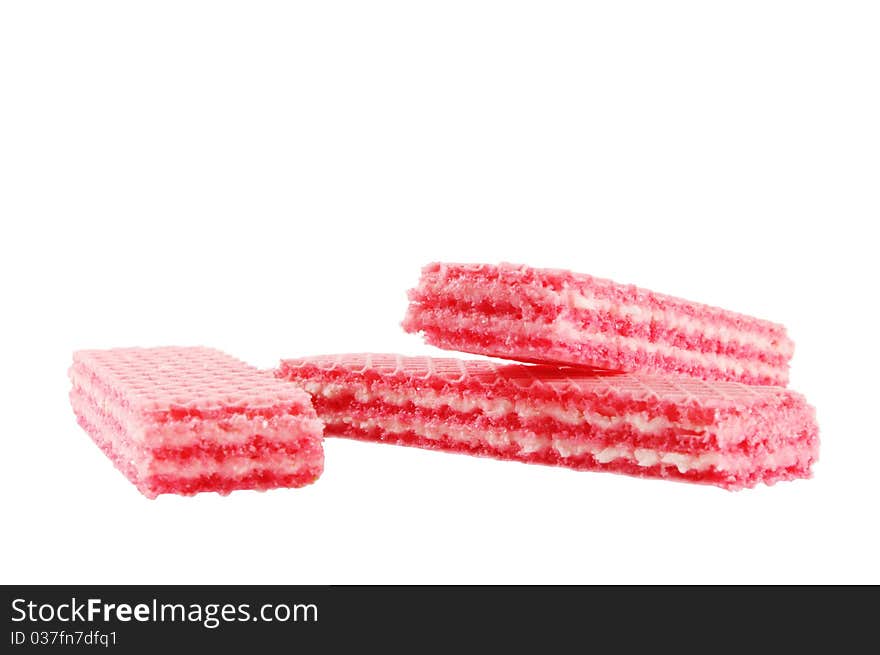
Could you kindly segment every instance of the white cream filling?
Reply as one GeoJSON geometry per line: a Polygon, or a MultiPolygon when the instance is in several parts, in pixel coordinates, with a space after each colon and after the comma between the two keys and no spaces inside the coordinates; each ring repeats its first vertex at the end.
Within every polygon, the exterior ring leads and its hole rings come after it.
{"type": "Polygon", "coordinates": [[[698,454],[659,451],[650,449],[621,446],[608,447],[584,442],[574,443],[570,440],[542,436],[526,431],[473,430],[468,427],[444,424],[434,425],[419,421],[402,421],[396,417],[361,419],[353,418],[347,411],[325,416],[328,432],[332,434],[334,424],[341,423],[365,430],[378,429],[391,435],[411,432],[424,439],[434,441],[445,439],[474,446],[483,445],[500,450],[514,445],[519,447],[519,455],[524,455],[551,450],[565,459],[590,454],[601,464],[606,464],[619,460],[634,463],[642,467],[648,467],[660,464],[673,465],[682,473],[693,471],[700,472],[713,469],[719,472],[735,473],[760,468],[768,470],[795,465],[806,455],[795,445],[785,446],[774,452],[753,456],[737,453],[710,452],[698,454]]]}
{"type": "MultiPolygon", "coordinates": [[[[782,367],[770,365],[756,360],[743,360],[730,356],[717,353],[704,353],[661,343],[652,343],[643,339],[587,330],[570,320],[560,316],[551,324],[539,321],[514,320],[496,317],[491,318],[491,333],[515,334],[523,331],[553,340],[563,339],[570,342],[610,344],[618,349],[626,351],[637,351],[641,350],[696,364],[708,368],[741,375],[745,372],[775,378],[780,376],[782,367]]],[[[432,316],[430,321],[424,314],[420,318],[421,323],[438,327],[448,330],[448,321],[432,316]]],[[[475,322],[463,316],[460,322],[470,324],[475,322]]]]}
{"type": "Polygon", "coordinates": [[[218,462],[212,455],[194,455],[183,460],[155,460],[150,449],[130,440],[130,434],[126,425],[122,426],[128,441],[121,441],[119,428],[98,411],[93,404],[81,395],[74,404],[74,410],[79,414],[95,429],[99,431],[99,437],[111,445],[115,455],[134,468],[140,480],[153,475],[171,475],[183,479],[195,478],[207,474],[216,474],[226,476],[237,476],[268,468],[274,473],[285,474],[297,473],[313,463],[313,458],[304,459],[302,453],[289,454],[284,452],[274,453],[269,457],[261,456],[258,460],[247,456],[231,455],[218,462]]]}
{"type": "Polygon", "coordinates": [[[672,357],[688,362],[711,367],[741,375],[745,372],[773,377],[779,376],[779,367],[753,360],[744,360],[731,356],[718,353],[704,353],[666,344],[649,342],[641,338],[587,331],[582,326],[560,316],[552,325],[553,331],[569,340],[583,343],[596,342],[605,344],[610,343],[622,350],[643,350],[649,353],[672,357]]]}
{"type": "Polygon", "coordinates": [[[757,349],[773,353],[780,353],[791,356],[793,348],[791,342],[784,338],[770,337],[757,333],[703,321],[671,309],[661,309],[649,308],[633,304],[623,304],[607,299],[588,296],[573,289],[569,289],[558,296],[565,302],[578,309],[606,313],[615,318],[630,318],[633,322],[648,324],[654,322],[689,335],[698,336],[755,347],[757,349]]]}
{"type": "Polygon", "coordinates": [[[292,432],[321,431],[320,421],[305,414],[291,415],[284,414],[268,417],[248,417],[243,414],[234,414],[218,419],[198,419],[163,422],[158,423],[148,418],[141,419],[110,398],[87,377],[74,374],[72,378],[75,393],[123,426],[132,441],[152,446],[183,447],[205,440],[222,445],[232,445],[244,442],[258,434],[269,442],[288,442],[292,432]]]}
{"type": "Polygon", "coordinates": [[[377,389],[369,390],[363,387],[354,388],[344,385],[307,380],[300,383],[310,394],[332,398],[352,393],[358,403],[371,403],[377,401],[396,406],[404,406],[411,402],[418,407],[435,410],[446,407],[461,413],[469,413],[478,410],[489,417],[501,417],[514,412],[523,420],[549,417],[569,425],[589,424],[606,429],[627,425],[642,433],[651,434],[674,427],[684,431],[699,433],[704,432],[704,427],[684,422],[673,422],[663,416],[651,416],[646,412],[629,412],[614,416],[606,416],[575,407],[567,407],[551,402],[528,399],[489,398],[477,395],[467,398],[455,393],[440,393],[432,389],[422,389],[410,394],[390,389],[377,389]]]}
{"type": "MultiPolygon", "coordinates": [[[[568,288],[558,292],[551,289],[544,289],[549,302],[581,310],[604,313],[613,318],[627,318],[638,324],[660,323],[688,335],[700,335],[709,338],[751,346],[769,353],[781,353],[790,358],[793,352],[793,343],[784,337],[776,337],[697,319],[673,308],[658,309],[632,304],[621,303],[603,298],[599,298],[585,290],[568,288]]],[[[468,299],[478,303],[496,297],[490,285],[480,284],[471,284],[456,280],[457,294],[466,295],[468,299]]],[[[427,285],[432,293],[442,294],[447,292],[447,286],[440,281],[427,285]]],[[[501,290],[501,297],[510,296],[501,290]]]]}

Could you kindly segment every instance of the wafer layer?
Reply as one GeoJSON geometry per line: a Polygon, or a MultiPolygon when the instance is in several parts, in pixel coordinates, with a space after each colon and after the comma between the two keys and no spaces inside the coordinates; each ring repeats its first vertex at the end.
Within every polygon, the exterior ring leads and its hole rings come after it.
{"type": "Polygon", "coordinates": [[[327,435],[408,445],[589,470],[603,470],[645,477],[681,479],[734,489],[810,475],[810,467],[818,454],[818,433],[813,410],[799,394],[781,388],[556,367],[520,365],[499,366],[491,362],[362,354],[316,357],[283,361],[276,374],[309,390],[327,435]]]}
{"type": "Polygon", "coordinates": [[[151,498],[163,493],[192,494],[203,491],[226,493],[238,489],[266,489],[278,487],[299,487],[314,481],[323,469],[322,428],[307,394],[296,388],[214,349],[168,347],[78,351],[69,372],[73,386],[69,396],[78,421],[100,448],[143,494],[151,498]]]}
{"type": "Polygon", "coordinates": [[[788,366],[794,347],[782,325],[582,274],[506,264],[498,265],[432,264],[424,267],[418,287],[410,291],[410,304],[403,326],[409,332],[421,332],[428,343],[442,348],[525,361],[638,372],[683,374],[710,380],[731,380],[749,384],[785,386],[788,379],[788,366]]]}

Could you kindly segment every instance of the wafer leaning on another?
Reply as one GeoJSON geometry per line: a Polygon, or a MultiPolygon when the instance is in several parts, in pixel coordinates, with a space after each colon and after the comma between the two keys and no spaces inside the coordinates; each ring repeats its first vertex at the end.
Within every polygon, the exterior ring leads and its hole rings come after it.
{"type": "Polygon", "coordinates": [[[410,305],[403,324],[405,331],[422,333],[427,343],[445,349],[522,361],[663,374],[681,374],[711,380],[730,380],[750,384],[786,386],[794,347],[783,326],[768,321],[583,274],[508,264],[499,265],[434,263],[424,267],[418,286],[410,291],[410,305]]]}

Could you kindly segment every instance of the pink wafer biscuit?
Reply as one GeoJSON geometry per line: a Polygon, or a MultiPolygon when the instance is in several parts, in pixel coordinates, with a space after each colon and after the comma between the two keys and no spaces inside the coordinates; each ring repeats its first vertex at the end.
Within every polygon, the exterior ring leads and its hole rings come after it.
{"type": "Polygon", "coordinates": [[[145,496],[153,498],[162,493],[192,494],[212,490],[224,494],[236,489],[266,489],[280,487],[298,487],[312,483],[323,469],[322,427],[308,396],[302,390],[216,350],[200,347],[161,347],[76,351],[69,373],[73,386],[69,396],[79,423],[117,467],[145,496]]]}
{"type": "Polygon", "coordinates": [[[360,354],[284,360],[275,375],[294,382],[313,394],[314,406],[325,423],[327,435],[407,445],[588,470],[603,470],[643,477],[676,479],[734,489],[807,476],[818,452],[818,431],[812,407],[798,394],[780,387],[752,386],[730,382],[518,364],[501,366],[485,361],[360,354]]]}
{"type": "Polygon", "coordinates": [[[582,274],[506,264],[497,265],[433,264],[424,267],[418,287],[410,291],[410,306],[403,325],[408,332],[423,332],[426,342],[442,348],[530,362],[602,368],[612,370],[683,374],[710,380],[731,380],[749,384],[786,386],[793,345],[782,325],[582,274]]]}

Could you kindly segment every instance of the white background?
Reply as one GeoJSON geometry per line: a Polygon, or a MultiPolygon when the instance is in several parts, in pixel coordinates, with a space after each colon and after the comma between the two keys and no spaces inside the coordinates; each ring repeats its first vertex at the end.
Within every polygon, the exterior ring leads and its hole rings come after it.
{"type": "Polygon", "coordinates": [[[6,583],[880,582],[878,526],[877,220],[880,216],[880,13],[872,2],[334,2],[5,2],[0,9],[0,221],[2,225],[2,433],[0,579],[6,583]],[[784,322],[797,344],[790,382],[817,407],[823,446],[814,479],[738,492],[335,440],[326,443],[326,472],[316,484],[301,490],[143,499],[76,426],[68,401],[66,371],[75,348],[205,343],[267,368],[284,356],[350,351],[439,353],[400,329],[407,289],[430,260],[513,262],[569,268],[784,322]]]}

